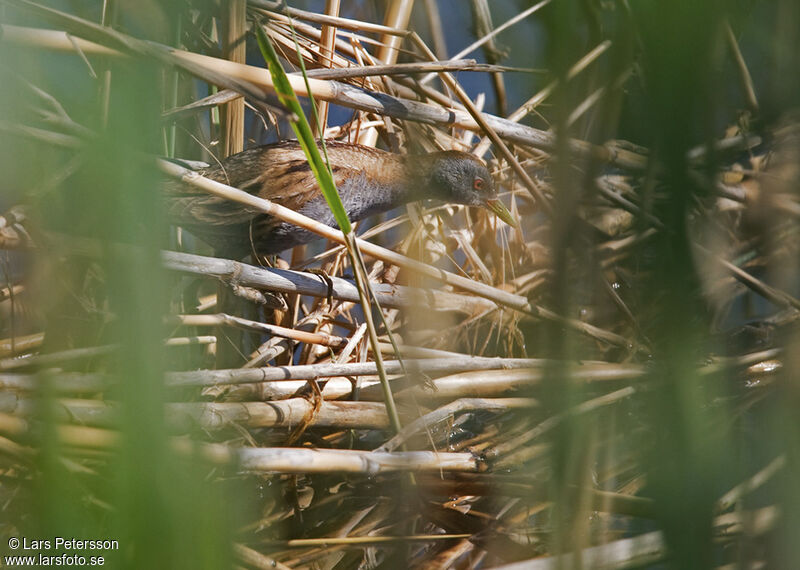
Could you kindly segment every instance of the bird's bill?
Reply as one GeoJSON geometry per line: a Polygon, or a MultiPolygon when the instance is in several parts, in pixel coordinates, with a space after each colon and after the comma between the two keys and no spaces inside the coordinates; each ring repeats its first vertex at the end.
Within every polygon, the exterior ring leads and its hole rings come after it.
{"type": "Polygon", "coordinates": [[[488,199],[485,206],[504,222],[513,227],[517,227],[518,223],[511,213],[499,199],[488,199]]]}

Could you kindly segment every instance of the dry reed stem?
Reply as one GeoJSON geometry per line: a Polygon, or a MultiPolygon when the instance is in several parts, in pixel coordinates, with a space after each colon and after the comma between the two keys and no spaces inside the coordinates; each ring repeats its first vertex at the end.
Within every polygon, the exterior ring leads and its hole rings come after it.
{"type": "Polygon", "coordinates": [[[215,314],[211,315],[177,315],[169,321],[185,326],[214,326],[225,325],[264,333],[301,342],[336,347],[341,347],[347,344],[347,339],[324,333],[313,333],[277,326],[225,314],[215,314]]]}
{"type": "Polygon", "coordinates": [[[421,451],[417,452],[382,452],[330,449],[245,448],[239,451],[242,467],[245,471],[258,472],[302,473],[343,473],[369,475],[375,475],[399,471],[430,472],[480,472],[481,463],[470,453],[448,453],[421,451]]]}

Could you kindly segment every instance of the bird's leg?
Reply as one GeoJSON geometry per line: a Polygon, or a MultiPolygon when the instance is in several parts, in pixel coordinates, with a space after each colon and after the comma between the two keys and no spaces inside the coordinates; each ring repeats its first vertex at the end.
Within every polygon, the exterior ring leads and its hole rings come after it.
{"type": "MultiPolygon", "coordinates": [[[[283,311],[287,311],[288,307],[287,303],[281,294],[260,290],[253,290],[254,299],[250,299],[257,304],[263,305],[265,308],[283,311]]],[[[253,263],[261,267],[272,268],[277,266],[277,256],[262,256],[255,251],[255,249],[251,249],[251,255],[253,263]]],[[[234,290],[235,295],[246,297],[249,293],[244,290],[249,288],[237,285],[238,291],[234,290]],[[242,296],[239,292],[244,294],[242,296]]]]}
{"type": "Polygon", "coordinates": [[[330,308],[333,306],[333,282],[330,276],[321,269],[312,268],[307,270],[307,272],[317,275],[326,283],[327,287],[327,292],[326,299],[330,308]]]}

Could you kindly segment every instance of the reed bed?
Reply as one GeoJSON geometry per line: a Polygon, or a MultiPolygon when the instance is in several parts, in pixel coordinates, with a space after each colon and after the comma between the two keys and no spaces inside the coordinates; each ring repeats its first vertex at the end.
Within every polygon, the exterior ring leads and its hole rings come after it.
{"type": "Polygon", "coordinates": [[[111,568],[792,568],[800,565],[798,377],[800,294],[800,124],[797,117],[800,13],[792,0],[732,7],[717,3],[583,3],[570,0],[508,1],[273,2],[264,0],[52,7],[27,0],[0,0],[3,192],[0,238],[0,555],[32,554],[5,544],[65,537],[120,542],[100,553],[111,568]],[[290,136],[290,119],[258,50],[259,33],[274,47],[305,110],[321,116],[314,135],[414,154],[457,148],[484,158],[518,227],[508,226],[484,210],[437,203],[414,204],[360,223],[358,244],[370,290],[358,278],[347,234],[193,171],[251,146],[290,136]],[[275,258],[226,259],[164,218],[160,192],[167,183],[181,182],[309,229],[321,239],[275,258]]]}

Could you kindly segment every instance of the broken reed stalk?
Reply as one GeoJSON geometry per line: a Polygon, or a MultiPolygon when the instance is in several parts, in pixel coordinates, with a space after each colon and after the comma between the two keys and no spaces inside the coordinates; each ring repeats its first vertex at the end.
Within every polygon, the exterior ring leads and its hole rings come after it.
{"type": "Polygon", "coordinates": [[[216,326],[225,325],[263,333],[294,340],[298,342],[317,344],[339,348],[347,345],[347,339],[345,338],[318,332],[312,333],[246,319],[232,315],[221,314],[205,315],[177,315],[167,320],[173,324],[184,326],[216,326]]]}

